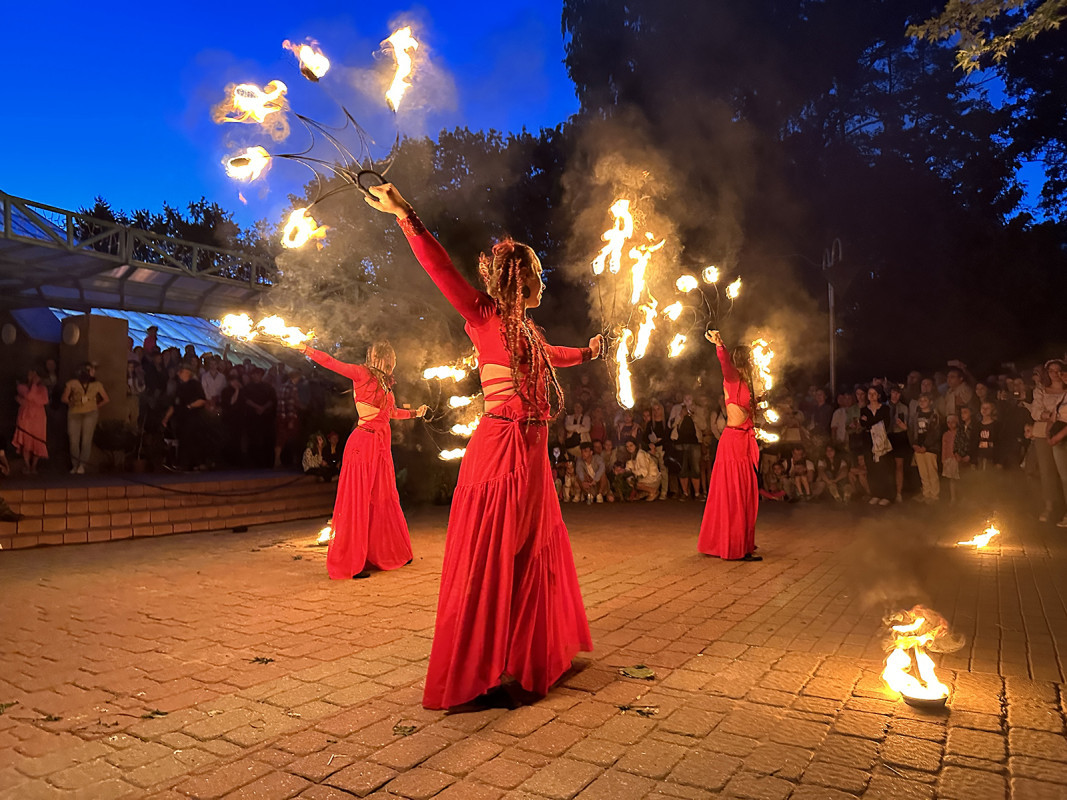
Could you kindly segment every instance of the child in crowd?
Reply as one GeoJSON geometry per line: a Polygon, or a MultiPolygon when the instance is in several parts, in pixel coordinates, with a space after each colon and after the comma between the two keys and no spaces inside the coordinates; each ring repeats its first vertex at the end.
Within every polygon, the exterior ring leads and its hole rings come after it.
{"type": "Polygon", "coordinates": [[[958,482],[960,478],[959,457],[956,452],[956,442],[958,427],[958,417],[954,414],[949,414],[946,418],[946,430],[943,435],[941,449],[943,468],[943,477],[949,480],[950,494],[950,503],[954,505],[957,501],[958,489],[958,482]]]}
{"type": "Polygon", "coordinates": [[[982,401],[980,408],[980,418],[975,427],[975,443],[976,469],[985,470],[996,467],[1001,467],[1000,428],[994,403],[990,401],[982,401]]]}
{"type": "Polygon", "coordinates": [[[793,447],[789,470],[789,477],[792,483],[792,489],[791,496],[803,500],[810,500],[812,496],[811,479],[814,470],[814,466],[811,461],[807,459],[804,449],[800,447],[793,447]]]}
{"type": "Polygon", "coordinates": [[[761,497],[772,500],[783,501],[788,499],[786,488],[788,477],[785,472],[783,462],[779,460],[772,463],[770,469],[766,474],[764,480],[764,486],[758,491],[761,497]]]}
{"type": "Polygon", "coordinates": [[[823,457],[818,460],[817,471],[816,495],[820,494],[825,489],[835,501],[844,502],[850,502],[852,494],[852,488],[849,478],[849,465],[847,457],[832,444],[827,444],[824,449],[823,457]]]}
{"type": "Polygon", "coordinates": [[[582,492],[575,469],[575,461],[568,459],[564,463],[562,482],[562,502],[580,502],[582,492]]]}
{"type": "Polygon", "coordinates": [[[940,479],[938,475],[938,450],[942,437],[939,414],[934,408],[934,399],[930,393],[922,393],[917,400],[917,407],[909,425],[909,439],[913,452],[914,461],[919,472],[922,491],[921,501],[929,503],[938,502],[940,493],[940,479]]]}

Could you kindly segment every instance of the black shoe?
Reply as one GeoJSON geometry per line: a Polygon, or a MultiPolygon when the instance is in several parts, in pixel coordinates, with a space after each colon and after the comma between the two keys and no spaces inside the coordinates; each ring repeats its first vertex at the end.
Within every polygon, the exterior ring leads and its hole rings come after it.
{"type": "Polygon", "coordinates": [[[744,556],[738,560],[755,562],[764,560],[762,556],[759,556],[749,553],[744,556]]]}
{"type": "Polygon", "coordinates": [[[406,566],[413,564],[413,559],[412,557],[410,560],[403,565],[406,566]]]}
{"type": "Polygon", "coordinates": [[[371,572],[368,570],[364,570],[352,576],[353,579],[365,579],[371,577],[371,572]]]}

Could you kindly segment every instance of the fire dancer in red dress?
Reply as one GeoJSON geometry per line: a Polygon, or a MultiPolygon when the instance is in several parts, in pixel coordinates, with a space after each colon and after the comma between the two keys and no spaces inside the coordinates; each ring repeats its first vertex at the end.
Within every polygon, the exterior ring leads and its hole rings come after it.
{"type": "Polygon", "coordinates": [[[413,556],[407,524],[400,507],[390,446],[391,440],[390,420],[423,417],[428,407],[424,405],[414,412],[396,408],[392,390],[396,354],[388,342],[380,341],[370,346],[367,365],[347,364],[309,346],[301,347],[304,355],[324,367],[351,380],[359,421],[347,440],[341,466],[332,521],[333,535],[327,554],[327,568],[330,579],[369,578],[368,564],[382,570],[396,569],[408,563],[413,556]]]}
{"type": "Polygon", "coordinates": [[[447,254],[392,185],[370,187],[369,205],[396,216],[416,257],[450,303],[466,320],[465,328],[478,352],[486,410],[466,449],[451,507],[435,630],[423,701],[426,708],[451,708],[471,701],[497,687],[513,688],[515,683],[527,692],[542,696],[567,671],[576,652],[593,648],[567,532],[554,487],[547,446],[548,422],[563,403],[555,368],[578,364],[598,356],[602,340],[596,335],[585,348],[550,346],[526,313],[539,305],[543,287],[540,261],[528,246],[506,239],[480,258],[480,270],[487,292],[477,291],[459,274],[447,254]],[[549,392],[556,394],[555,410],[549,392]]]}
{"type": "Polygon", "coordinates": [[[731,560],[760,561],[762,557],[753,555],[756,520],[759,500],[757,475],[759,452],[754,434],[751,349],[745,346],[735,347],[732,352],[728,352],[718,330],[706,333],[707,340],[714,342],[723,373],[723,384],[727,416],[727,424],[720,438],[712,472],[698,543],[699,552],[731,560]]]}

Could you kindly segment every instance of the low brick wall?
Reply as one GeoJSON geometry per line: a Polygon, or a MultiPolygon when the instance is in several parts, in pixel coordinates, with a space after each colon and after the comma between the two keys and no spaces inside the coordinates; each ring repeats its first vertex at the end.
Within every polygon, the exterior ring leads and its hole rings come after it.
{"type": "Polygon", "coordinates": [[[241,525],[252,525],[327,516],[331,515],[337,483],[323,483],[312,478],[288,474],[252,473],[218,473],[192,476],[146,476],[143,482],[116,477],[110,480],[95,478],[93,484],[15,488],[2,487],[0,494],[23,519],[17,522],[0,522],[0,544],[5,550],[46,545],[72,544],[226,529],[241,525]]]}

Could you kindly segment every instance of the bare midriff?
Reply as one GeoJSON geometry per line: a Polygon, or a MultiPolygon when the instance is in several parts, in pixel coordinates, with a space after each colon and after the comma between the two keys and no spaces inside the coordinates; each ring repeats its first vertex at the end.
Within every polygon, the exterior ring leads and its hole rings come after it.
{"type": "Polygon", "coordinates": [[[741,427],[749,420],[749,413],[742,407],[736,404],[728,403],[726,407],[727,417],[727,426],[732,427],[741,427]]]}
{"type": "Polygon", "coordinates": [[[513,384],[510,367],[493,363],[486,363],[481,366],[480,373],[485,398],[484,407],[485,412],[492,412],[507,402],[518,393],[513,384]]]}

